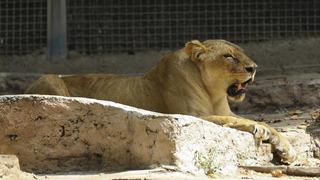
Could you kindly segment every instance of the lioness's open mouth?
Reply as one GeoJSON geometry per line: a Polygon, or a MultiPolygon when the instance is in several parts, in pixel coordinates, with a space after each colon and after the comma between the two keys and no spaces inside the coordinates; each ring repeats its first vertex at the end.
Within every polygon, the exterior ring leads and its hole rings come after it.
{"type": "Polygon", "coordinates": [[[227,90],[227,94],[230,96],[234,97],[235,96],[239,96],[245,93],[246,91],[246,89],[245,89],[248,83],[252,82],[252,81],[251,77],[250,79],[246,81],[243,83],[235,83],[229,86],[227,90]]]}

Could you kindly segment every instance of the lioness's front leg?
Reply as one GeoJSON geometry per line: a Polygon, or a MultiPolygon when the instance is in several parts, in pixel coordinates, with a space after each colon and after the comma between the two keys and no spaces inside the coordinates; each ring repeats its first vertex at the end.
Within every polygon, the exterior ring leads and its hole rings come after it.
{"type": "Polygon", "coordinates": [[[202,118],[211,122],[213,122],[220,125],[226,125],[229,127],[248,132],[252,133],[256,140],[260,141],[263,140],[268,140],[274,147],[274,148],[281,158],[282,162],[289,163],[291,163],[296,159],[296,155],[295,151],[287,139],[273,128],[268,125],[264,123],[261,123],[246,119],[230,116],[217,116],[213,115],[211,116],[202,117],[202,118]]]}

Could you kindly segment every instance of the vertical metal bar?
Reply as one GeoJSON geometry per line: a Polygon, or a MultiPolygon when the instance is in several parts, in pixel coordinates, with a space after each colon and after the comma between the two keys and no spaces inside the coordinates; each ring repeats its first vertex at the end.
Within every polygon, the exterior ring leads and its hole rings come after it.
{"type": "Polygon", "coordinates": [[[67,35],[66,26],[66,0],[48,0],[48,12],[47,19],[48,17],[47,26],[47,38],[48,54],[48,58],[51,59],[65,59],[67,55],[67,48],[66,33],[67,35]]]}

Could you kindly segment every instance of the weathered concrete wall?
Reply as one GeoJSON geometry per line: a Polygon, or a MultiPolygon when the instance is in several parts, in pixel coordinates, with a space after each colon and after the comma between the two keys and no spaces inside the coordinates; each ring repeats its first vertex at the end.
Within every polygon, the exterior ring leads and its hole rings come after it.
{"type": "Polygon", "coordinates": [[[0,154],[14,154],[18,156],[22,170],[34,172],[43,172],[87,171],[92,170],[103,171],[147,168],[151,166],[157,166],[161,164],[174,165],[183,171],[197,173],[201,173],[210,169],[220,173],[231,173],[237,171],[237,165],[268,164],[272,157],[270,146],[266,145],[258,149],[256,148],[251,134],[224,127],[193,117],[188,116],[159,114],[105,101],[99,101],[90,99],[41,96],[0,96],[0,154]]]}
{"type": "MultiPolygon", "coordinates": [[[[166,54],[174,49],[167,51],[160,51],[137,52],[131,55],[125,54],[111,54],[87,56],[83,56],[74,52],[70,52],[67,60],[55,61],[48,61],[44,51],[20,57],[16,56],[12,57],[0,57],[0,72],[41,73],[76,74],[74,73],[118,73],[131,74],[142,73],[148,70],[154,65],[166,54]]],[[[320,72],[320,53],[319,49],[320,45],[320,38],[310,38],[308,39],[287,40],[255,43],[240,44],[252,58],[256,61],[259,66],[258,71],[258,75],[269,74],[280,74],[304,72],[320,72]]],[[[182,43],[180,47],[184,47],[182,43]]]]}
{"type": "Polygon", "coordinates": [[[307,39],[284,40],[256,43],[250,43],[241,45],[245,50],[250,57],[258,64],[258,71],[257,76],[283,74],[296,74],[305,73],[320,72],[320,54],[319,50],[320,44],[320,38],[311,38],[307,39]]]}
{"type": "MultiPolygon", "coordinates": [[[[84,98],[72,98],[53,96],[44,96],[24,95],[22,96],[0,96],[0,154],[15,154],[19,159],[21,169],[32,173],[46,173],[80,171],[101,171],[105,172],[132,169],[142,169],[164,165],[171,165],[183,172],[189,172],[200,175],[211,173],[229,175],[238,171],[238,165],[269,165],[273,157],[269,143],[258,148],[254,145],[254,141],[251,134],[220,126],[191,116],[160,114],[106,101],[101,101],[84,98]]],[[[296,163],[300,166],[316,166],[320,164],[319,159],[314,159],[314,153],[319,153],[319,145],[304,130],[292,129],[284,133],[298,153],[298,159],[296,163]]],[[[317,127],[313,133],[314,139],[318,138],[317,127]]],[[[13,170],[3,167],[3,171],[13,170]]]]}

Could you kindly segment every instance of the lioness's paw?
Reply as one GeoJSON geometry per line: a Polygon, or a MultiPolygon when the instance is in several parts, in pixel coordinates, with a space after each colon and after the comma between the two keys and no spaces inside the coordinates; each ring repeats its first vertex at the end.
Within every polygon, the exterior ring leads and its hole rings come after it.
{"type": "Polygon", "coordinates": [[[296,160],[297,159],[297,155],[296,152],[289,142],[288,140],[283,137],[281,138],[280,139],[279,144],[276,144],[275,147],[276,151],[277,149],[277,154],[281,157],[281,161],[284,163],[290,164],[296,160]]]}
{"type": "Polygon", "coordinates": [[[295,150],[291,147],[286,151],[282,152],[281,157],[282,158],[281,161],[285,163],[290,164],[296,160],[297,159],[297,155],[295,150]]]}
{"type": "Polygon", "coordinates": [[[252,130],[252,134],[254,135],[255,139],[262,140],[268,140],[270,137],[271,132],[270,131],[268,128],[262,125],[258,124],[254,124],[252,130]]]}

